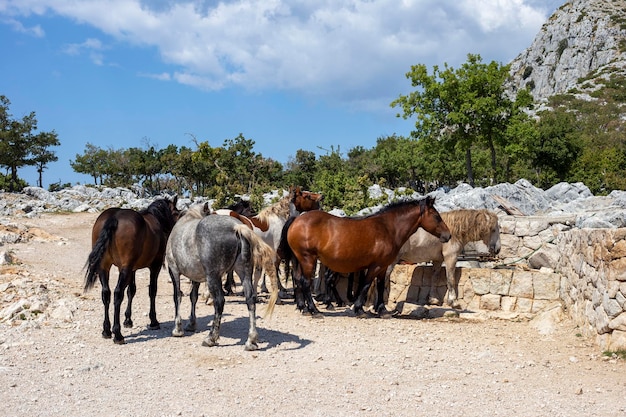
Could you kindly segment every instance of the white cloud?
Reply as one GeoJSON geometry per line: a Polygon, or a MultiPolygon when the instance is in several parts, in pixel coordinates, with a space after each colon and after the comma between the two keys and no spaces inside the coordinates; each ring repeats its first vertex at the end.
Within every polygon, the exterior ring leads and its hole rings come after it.
{"type": "MultiPolygon", "coordinates": [[[[68,2],[64,0],[5,0],[0,13],[16,18],[20,16],[56,14],[92,26],[122,42],[157,48],[163,60],[174,67],[172,80],[211,91],[235,85],[250,89],[285,89],[323,96],[331,94],[350,101],[368,101],[381,96],[396,95],[401,92],[405,74],[413,64],[442,65],[445,61],[456,67],[465,61],[468,53],[481,53],[483,59],[507,62],[528,46],[547,17],[548,12],[542,2],[535,0],[402,0],[322,0],[313,2],[305,0],[224,0],[220,2],[192,1],[87,0],[68,2]]],[[[82,44],[75,47],[79,50],[90,47],[82,44]]]]}
{"type": "Polygon", "coordinates": [[[1,20],[1,22],[10,26],[17,32],[23,33],[40,38],[44,37],[46,32],[42,29],[40,25],[36,25],[31,27],[27,27],[23,25],[23,23],[15,19],[11,18],[1,20]]]}

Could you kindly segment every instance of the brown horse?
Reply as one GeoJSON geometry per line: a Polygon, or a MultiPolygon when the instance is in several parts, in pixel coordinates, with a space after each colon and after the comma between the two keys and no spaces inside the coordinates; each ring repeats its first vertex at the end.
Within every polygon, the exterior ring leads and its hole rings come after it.
{"type": "Polygon", "coordinates": [[[375,309],[380,316],[388,316],[383,299],[383,293],[385,285],[385,274],[388,266],[395,261],[398,252],[407,239],[420,227],[435,235],[444,243],[450,239],[450,231],[434,206],[434,198],[429,197],[419,200],[406,201],[390,204],[375,214],[361,218],[346,218],[338,217],[322,211],[311,211],[295,218],[286,231],[287,245],[283,245],[289,258],[293,257],[297,258],[296,301],[300,310],[306,310],[315,315],[320,314],[313,302],[310,289],[310,284],[318,260],[327,267],[338,273],[347,273],[366,270],[365,284],[354,304],[354,311],[357,316],[362,316],[364,312],[363,307],[366,295],[373,280],[377,278],[378,295],[375,309]]]}
{"type": "Polygon", "coordinates": [[[109,338],[113,335],[115,344],[124,344],[124,339],[121,333],[120,312],[125,290],[127,289],[128,301],[124,323],[124,327],[132,327],[131,311],[132,301],[136,291],[135,274],[138,269],[149,268],[150,272],[149,294],[150,300],[150,329],[158,329],[160,325],[156,318],[155,301],[157,290],[157,278],[163,264],[167,239],[180,213],[176,207],[177,197],[173,199],[157,199],[144,210],[138,212],[130,209],[112,208],[105,210],[97,219],[92,230],[92,250],[87,260],[84,290],[86,291],[93,287],[98,277],[102,286],[102,299],[104,306],[103,338],[109,338]],[[109,273],[112,265],[117,266],[119,271],[118,283],[114,291],[114,316],[112,329],[109,317],[109,307],[111,295],[109,284],[109,273]]]}

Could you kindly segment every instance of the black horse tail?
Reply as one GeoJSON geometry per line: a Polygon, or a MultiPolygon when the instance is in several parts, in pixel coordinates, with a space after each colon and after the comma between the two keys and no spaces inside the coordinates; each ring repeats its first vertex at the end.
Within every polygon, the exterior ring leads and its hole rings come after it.
{"type": "Polygon", "coordinates": [[[287,238],[288,229],[297,217],[298,216],[290,216],[285,223],[281,232],[281,237],[279,245],[277,249],[277,253],[281,259],[285,261],[284,271],[285,275],[286,282],[291,274],[290,268],[293,262],[293,268],[296,269],[297,265],[297,260],[291,248],[288,243],[287,238]]]}
{"type": "Polygon", "coordinates": [[[118,220],[114,217],[107,219],[94,245],[90,254],[89,254],[86,266],[87,270],[85,276],[84,290],[85,292],[92,288],[98,278],[97,272],[100,266],[103,257],[111,241],[118,226],[118,220]]]}

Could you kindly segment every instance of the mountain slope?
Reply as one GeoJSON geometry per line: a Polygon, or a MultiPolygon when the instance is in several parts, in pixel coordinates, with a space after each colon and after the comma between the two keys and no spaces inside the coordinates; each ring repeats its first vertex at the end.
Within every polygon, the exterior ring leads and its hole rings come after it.
{"type": "Polygon", "coordinates": [[[565,93],[572,90],[582,93],[593,91],[613,74],[626,74],[626,0],[569,0],[554,13],[544,25],[533,41],[532,45],[511,62],[511,81],[510,88],[514,92],[521,88],[529,87],[536,101],[542,102],[552,95],[565,93]]]}

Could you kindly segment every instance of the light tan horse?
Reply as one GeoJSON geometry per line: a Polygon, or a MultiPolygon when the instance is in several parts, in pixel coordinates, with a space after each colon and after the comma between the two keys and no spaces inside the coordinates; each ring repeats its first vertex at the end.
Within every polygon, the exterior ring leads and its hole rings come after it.
{"type": "Polygon", "coordinates": [[[462,209],[439,213],[450,229],[452,237],[448,242],[443,243],[436,237],[420,228],[407,240],[400,250],[395,262],[387,270],[387,280],[394,266],[400,261],[415,263],[433,261],[433,272],[429,294],[429,304],[441,304],[436,295],[435,286],[442,264],[445,262],[447,282],[447,304],[454,308],[460,308],[457,296],[455,277],[456,263],[459,255],[468,242],[481,241],[488,247],[490,254],[494,255],[499,253],[501,247],[498,220],[496,214],[484,209],[479,210],[471,209],[462,209]]]}

